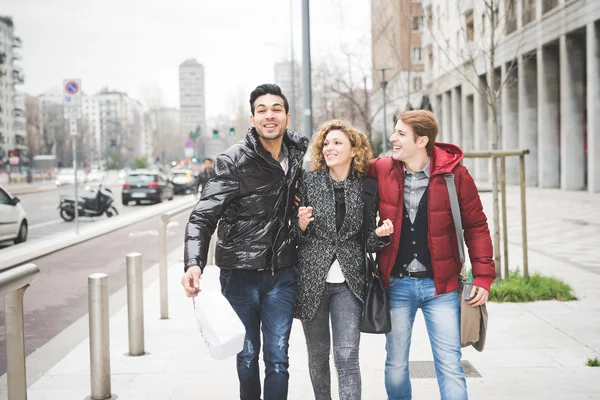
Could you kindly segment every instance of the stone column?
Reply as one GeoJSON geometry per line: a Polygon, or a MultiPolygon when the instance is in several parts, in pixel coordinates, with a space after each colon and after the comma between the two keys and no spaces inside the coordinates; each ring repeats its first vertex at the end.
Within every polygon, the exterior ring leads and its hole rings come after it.
{"type": "MultiPolygon", "coordinates": [[[[462,111],[463,130],[462,141],[462,147],[465,152],[474,150],[474,96],[472,95],[464,96],[461,102],[463,104],[462,111]]],[[[474,171],[474,159],[466,158],[463,163],[469,170],[472,174],[474,171]]]]}
{"type": "MultiPolygon", "coordinates": [[[[481,151],[490,149],[490,137],[491,133],[488,124],[488,104],[484,88],[484,84],[480,81],[478,86],[479,88],[474,94],[474,144],[475,150],[481,151]]],[[[475,179],[480,182],[490,182],[490,159],[479,158],[475,160],[475,179]]]]}
{"type": "Polygon", "coordinates": [[[440,130],[438,137],[438,141],[443,141],[448,142],[452,140],[452,134],[451,111],[451,96],[449,91],[445,91],[442,96],[442,130],[440,130]]]}
{"type": "Polygon", "coordinates": [[[538,185],[543,188],[560,188],[560,148],[559,141],[560,119],[560,101],[559,97],[560,89],[559,62],[557,46],[548,46],[537,49],[537,61],[538,121],[538,185]]]}
{"type": "Polygon", "coordinates": [[[560,185],[563,190],[581,190],[585,188],[584,177],[584,170],[585,166],[584,157],[584,110],[585,104],[584,91],[585,49],[580,37],[562,35],[559,40],[560,80],[560,156],[561,160],[560,185]]]}
{"type": "Polygon", "coordinates": [[[587,57],[587,133],[588,191],[592,193],[596,193],[600,192],[600,26],[593,23],[589,23],[586,28],[587,57]]]}
{"type": "Polygon", "coordinates": [[[452,137],[451,142],[457,145],[462,147],[462,143],[461,139],[462,133],[462,107],[461,90],[460,86],[452,89],[451,92],[451,98],[452,132],[452,137]]]}
{"type": "Polygon", "coordinates": [[[537,115],[538,104],[537,93],[537,72],[536,59],[533,57],[526,57],[520,56],[518,60],[518,97],[519,123],[518,136],[520,149],[530,149],[530,154],[525,157],[526,183],[529,186],[538,186],[538,142],[537,138],[538,134],[537,115]]]}
{"type": "MultiPolygon", "coordinates": [[[[501,133],[502,137],[501,142],[501,149],[510,150],[518,149],[519,145],[518,130],[518,121],[519,115],[518,104],[517,65],[503,64],[501,69],[502,79],[504,86],[501,93],[502,110],[501,114],[502,120],[501,133]]],[[[506,178],[508,184],[519,184],[518,167],[518,158],[512,157],[508,157],[506,161],[506,178]]]]}

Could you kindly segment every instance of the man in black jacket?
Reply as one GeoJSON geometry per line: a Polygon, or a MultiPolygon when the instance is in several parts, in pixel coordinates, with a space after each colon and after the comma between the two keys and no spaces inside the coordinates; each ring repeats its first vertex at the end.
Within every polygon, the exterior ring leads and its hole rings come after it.
{"type": "Polygon", "coordinates": [[[188,297],[195,297],[199,290],[199,278],[205,266],[210,239],[218,223],[218,237],[215,254],[217,265],[221,268],[220,279],[222,291],[246,327],[245,348],[237,355],[237,367],[240,384],[240,399],[245,400],[260,400],[261,392],[258,362],[261,342],[260,333],[262,323],[265,369],[264,400],[280,400],[288,398],[288,341],[291,329],[296,292],[296,279],[297,249],[292,236],[290,220],[297,213],[294,202],[296,184],[301,172],[303,157],[308,145],[308,139],[287,129],[290,118],[288,102],[277,85],[265,84],[257,87],[250,95],[251,125],[245,139],[225,151],[216,160],[215,177],[208,182],[199,201],[192,212],[186,228],[185,249],[185,274],[181,281],[188,297]]]}

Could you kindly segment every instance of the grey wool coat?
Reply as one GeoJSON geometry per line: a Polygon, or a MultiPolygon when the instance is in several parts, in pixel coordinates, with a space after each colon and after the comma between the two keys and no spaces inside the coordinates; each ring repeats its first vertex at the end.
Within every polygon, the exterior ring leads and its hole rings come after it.
{"type": "MultiPolygon", "coordinates": [[[[322,299],[326,284],[326,280],[333,258],[337,257],[348,286],[355,296],[362,302],[365,290],[365,261],[363,245],[363,219],[362,178],[353,173],[344,183],[344,190],[346,210],[344,221],[338,234],[336,227],[335,201],[333,183],[327,168],[323,170],[310,172],[304,170],[298,186],[298,194],[301,206],[312,206],[314,219],[303,233],[299,230],[297,218],[295,231],[298,242],[298,276],[297,297],[294,317],[303,320],[311,320],[315,315],[322,299]]],[[[377,207],[378,201],[375,197],[370,215],[368,244],[371,251],[376,252],[382,249],[389,242],[389,238],[379,238],[375,235],[377,207]]]]}

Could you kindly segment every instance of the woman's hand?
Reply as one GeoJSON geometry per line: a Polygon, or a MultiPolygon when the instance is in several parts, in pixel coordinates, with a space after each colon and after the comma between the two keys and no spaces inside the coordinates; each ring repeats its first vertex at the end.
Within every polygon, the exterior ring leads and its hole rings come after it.
{"type": "Polygon", "coordinates": [[[314,217],[312,216],[313,208],[309,206],[310,207],[299,207],[298,213],[299,221],[299,226],[301,231],[304,232],[308,226],[310,222],[314,220],[314,217]]]}
{"type": "Polygon", "coordinates": [[[383,221],[382,225],[377,228],[376,228],[375,232],[378,237],[383,237],[392,235],[393,233],[394,228],[393,227],[393,223],[388,219],[387,219],[383,221]]]}

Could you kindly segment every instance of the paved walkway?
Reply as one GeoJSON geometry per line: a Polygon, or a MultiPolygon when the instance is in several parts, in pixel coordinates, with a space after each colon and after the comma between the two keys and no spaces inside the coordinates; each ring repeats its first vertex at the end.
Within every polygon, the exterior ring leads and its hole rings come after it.
{"type": "MultiPolygon", "coordinates": [[[[489,329],[486,349],[481,354],[470,348],[464,350],[463,359],[469,362],[480,376],[467,379],[471,399],[565,399],[600,399],[600,369],[584,366],[588,358],[600,357],[600,276],[597,262],[600,258],[599,238],[600,195],[530,189],[528,193],[530,237],[530,269],[548,275],[559,276],[574,287],[579,301],[562,303],[554,301],[518,304],[489,304],[489,329]]],[[[110,323],[111,343],[112,390],[122,400],[236,399],[238,391],[234,360],[216,361],[209,357],[196,326],[191,301],[185,297],[179,283],[182,272],[182,248],[170,255],[169,288],[170,320],[159,320],[158,282],[148,283],[144,293],[145,305],[146,349],[151,354],[141,357],[127,357],[127,310],[113,305],[110,323]]],[[[89,344],[87,340],[76,345],[74,349],[38,379],[30,380],[29,400],[80,400],[90,394],[89,369],[89,344]]],[[[377,335],[362,335],[361,358],[364,400],[382,400],[386,398],[383,383],[384,351],[384,337],[377,335]]],[[[313,399],[308,373],[305,343],[300,324],[295,320],[290,345],[290,400],[313,399]]],[[[414,327],[411,361],[429,361],[433,360],[420,312],[414,327]]],[[[416,378],[412,380],[414,399],[439,399],[436,380],[431,378],[416,378]]],[[[518,198],[512,188],[509,194],[511,234],[518,231],[518,198]]],[[[205,288],[218,287],[217,269],[209,266],[202,282],[205,288]]],[[[509,246],[510,259],[519,265],[521,257],[520,248],[514,235],[509,246]]],[[[154,266],[144,275],[147,283],[156,279],[157,272],[154,266]]],[[[28,358],[29,368],[34,368],[40,358],[35,353],[28,358]]],[[[486,210],[492,195],[482,194],[486,210]]],[[[113,295],[123,303],[125,291],[113,295]]],[[[80,329],[88,329],[84,321],[80,321],[80,329]]],[[[56,339],[68,340],[68,331],[65,335],[56,339]]],[[[38,352],[50,351],[43,347],[38,352]]]]}

